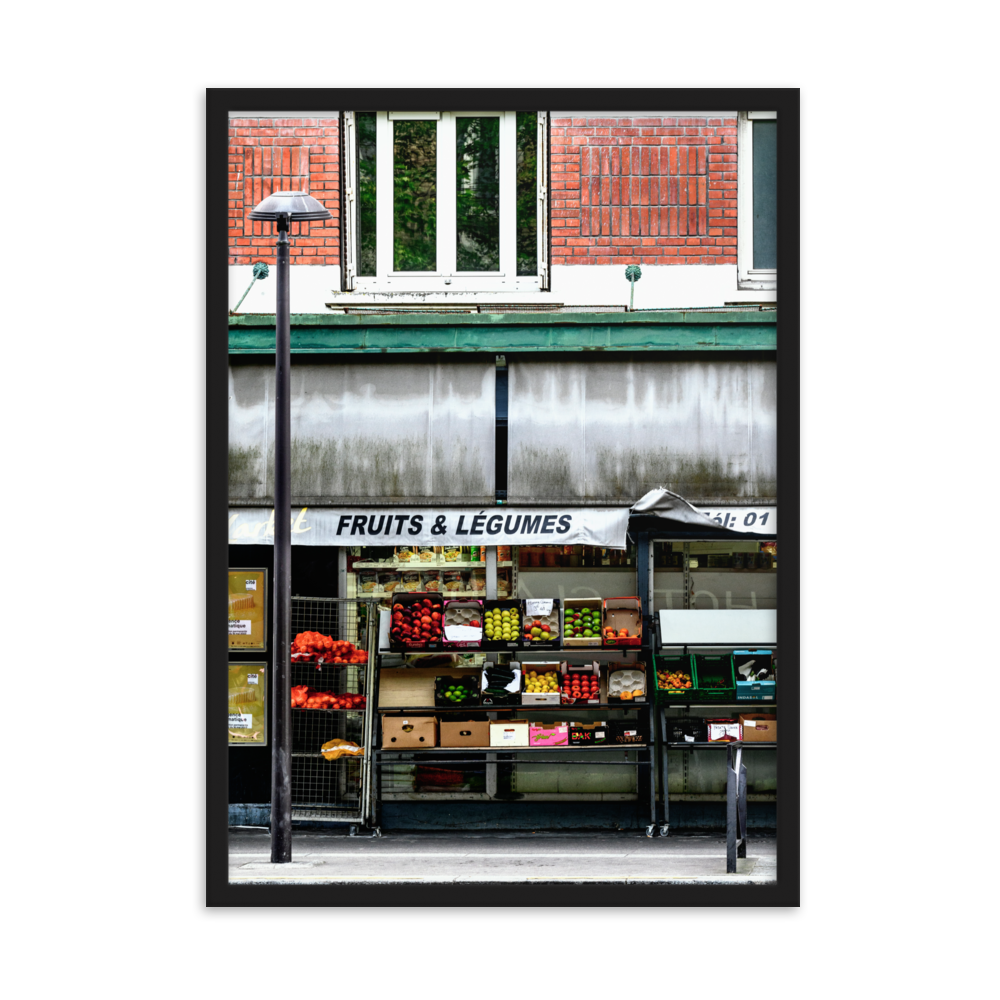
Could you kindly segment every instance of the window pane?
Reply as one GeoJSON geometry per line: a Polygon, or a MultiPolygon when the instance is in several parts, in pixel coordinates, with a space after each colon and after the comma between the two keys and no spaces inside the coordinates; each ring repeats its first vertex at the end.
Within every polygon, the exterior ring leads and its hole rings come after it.
{"type": "Polygon", "coordinates": [[[517,112],[517,167],[516,186],[517,212],[516,216],[517,276],[532,276],[537,274],[537,112],[517,112]]]}
{"type": "Polygon", "coordinates": [[[776,237],[776,192],[777,120],[756,120],[752,122],[753,166],[753,268],[777,268],[776,237]]]}
{"type": "Polygon", "coordinates": [[[432,120],[397,121],[393,122],[394,159],[393,164],[394,187],[393,198],[393,270],[398,271],[436,271],[436,122],[432,120]]]}
{"type": "Polygon", "coordinates": [[[356,112],[358,199],[358,230],[357,273],[361,276],[374,276],[376,272],[376,114],[372,112],[356,112]]]}
{"type": "Polygon", "coordinates": [[[499,117],[457,117],[456,122],[456,258],[458,271],[499,271],[499,117]]]}

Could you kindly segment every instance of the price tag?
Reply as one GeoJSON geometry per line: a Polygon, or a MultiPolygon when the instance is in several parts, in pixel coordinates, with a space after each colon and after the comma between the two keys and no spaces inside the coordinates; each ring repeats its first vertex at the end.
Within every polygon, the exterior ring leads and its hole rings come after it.
{"type": "Polygon", "coordinates": [[[549,615],[552,611],[554,602],[553,599],[527,599],[526,604],[526,614],[530,616],[542,616],[549,615]]]}
{"type": "Polygon", "coordinates": [[[252,714],[234,713],[229,713],[229,728],[234,729],[248,729],[252,728],[252,714]]]}
{"type": "Polygon", "coordinates": [[[257,579],[245,579],[245,587],[247,591],[256,591],[257,587],[257,579]]]}
{"type": "Polygon", "coordinates": [[[248,684],[258,685],[258,674],[254,673],[247,674],[247,680],[248,684]]]}
{"type": "Polygon", "coordinates": [[[251,636],[251,620],[231,620],[229,622],[229,635],[242,635],[251,636]]]}

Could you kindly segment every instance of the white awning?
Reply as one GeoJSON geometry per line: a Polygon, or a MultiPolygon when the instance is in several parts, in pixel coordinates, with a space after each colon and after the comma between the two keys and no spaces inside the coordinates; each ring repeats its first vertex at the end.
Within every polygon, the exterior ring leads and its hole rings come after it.
{"type": "MultiPolygon", "coordinates": [[[[420,545],[514,545],[537,544],[579,545],[625,549],[629,514],[628,508],[514,508],[510,507],[474,508],[432,508],[413,506],[409,507],[335,508],[299,508],[292,513],[291,540],[293,545],[329,546],[420,545]]],[[[252,507],[229,509],[229,544],[273,545],[274,515],[273,509],[252,507]]]]}

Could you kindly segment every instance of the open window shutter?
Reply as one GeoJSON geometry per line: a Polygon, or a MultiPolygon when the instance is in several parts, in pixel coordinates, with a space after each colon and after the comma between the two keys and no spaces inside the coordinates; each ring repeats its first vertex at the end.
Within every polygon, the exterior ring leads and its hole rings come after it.
{"type": "Polygon", "coordinates": [[[342,173],[345,181],[343,217],[344,221],[344,230],[343,287],[345,291],[354,291],[357,272],[357,241],[356,237],[357,217],[356,195],[357,189],[357,137],[355,115],[353,111],[344,111],[344,151],[345,161],[342,173]]]}
{"type": "Polygon", "coordinates": [[[538,171],[538,206],[537,210],[538,256],[540,290],[549,290],[548,174],[548,112],[538,111],[538,151],[537,155],[538,171]]]}

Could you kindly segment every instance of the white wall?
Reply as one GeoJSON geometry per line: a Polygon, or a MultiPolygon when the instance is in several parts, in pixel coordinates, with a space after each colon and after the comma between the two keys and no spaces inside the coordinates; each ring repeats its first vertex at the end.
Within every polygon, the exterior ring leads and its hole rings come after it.
{"type": "MultiPolygon", "coordinates": [[[[630,288],[623,265],[603,265],[553,266],[550,292],[426,293],[418,295],[340,293],[340,267],[321,265],[291,267],[291,311],[295,313],[326,313],[330,302],[339,304],[477,302],[489,301],[555,303],[578,306],[593,305],[628,305],[630,288]]],[[[651,265],[642,267],[642,276],[635,286],[635,309],[719,306],[734,302],[777,301],[776,292],[737,291],[737,267],[729,265],[651,265]]],[[[273,266],[268,278],[257,281],[240,307],[240,313],[274,313],[276,276],[273,266]]],[[[234,307],[252,280],[252,264],[229,267],[229,305],[234,307]]]]}

